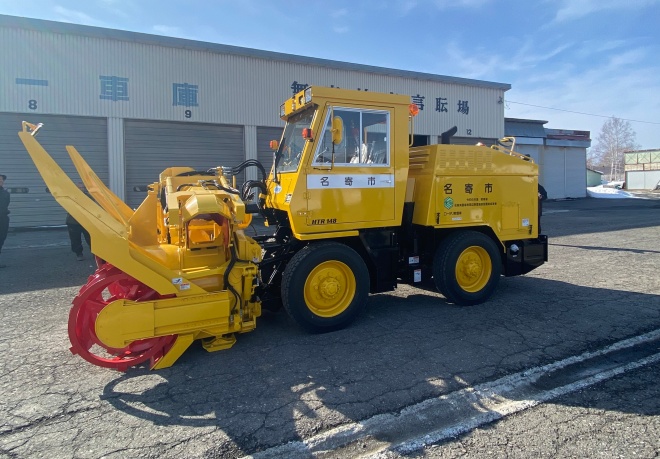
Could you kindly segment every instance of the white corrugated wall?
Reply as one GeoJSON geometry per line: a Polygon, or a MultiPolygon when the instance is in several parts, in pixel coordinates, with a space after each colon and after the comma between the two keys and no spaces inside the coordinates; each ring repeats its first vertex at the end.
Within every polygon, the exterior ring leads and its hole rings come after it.
{"type": "Polygon", "coordinates": [[[278,111],[280,104],[292,94],[291,83],[328,86],[420,96],[424,107],[416,121],[416,134],[436,135],[455,125],[459,128],[457,137],[496,138],[503,136],[504,113],[502,89],[403,77],[252,57],[102,38],[0,27],[0,67],[6,70],[0,73],[0,87],[7,96],[0,99],[0,112],[26,112],[139,119],[149,119],[261,126],[279,126],[278,111]],[[101,76],[129,79],[126,83],[128,100],[101,100],[101,76]],[[187,84],[197,86],[197,106],[173,105],[173,84],[187,84]],[[45,81],[47,85],[16,84],[16,78],[45,81]],[[436,111],[436,99],[446,99],[446,111],[436,111]],[[36,101],[36,108],[31,111],[29,101],[36,101]]]}

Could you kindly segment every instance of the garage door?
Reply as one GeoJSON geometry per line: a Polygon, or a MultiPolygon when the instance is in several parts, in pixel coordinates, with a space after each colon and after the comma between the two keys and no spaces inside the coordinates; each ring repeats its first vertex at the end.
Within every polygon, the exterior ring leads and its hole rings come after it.
{"type": "MultiPolygon", "coordinates": [[[[146,186],[157,181],[160,173],[166,168],[178,166],[186,166],[201,170],[219,166],[231,167],[236,166],[246,159],[242,126],[133,120],[126,120],[124,128],[124,143],[126,174],[126,203],[135,209],[144,199],[146,186]]],[[[243,184],[244,173],[237,178],[237,185],[243,184]]]]}
{"type": "Polygon", "coordinates": [[[573,198],[586,197],[586,162],[584,150],[574,149],[563,147],[547,147],[543,155],[543,179],[542,183],[546,190],[550,199],[573,198]]]}
{"type": "Polygon", "coordinates": [[[77,117],[34,114],[0,113],[0,173],[8,176],[5,186],[11,193],[11,228],[58,225],[64,225],[66,213],[57,203],[47,190],[43,181],[17,134],[21,129],[21,122],[25,120],[44,124],[38,135],[38,140],[61,167],[74,181],[79,182],[79,177],[65,149],[65,145],[73,145],[90,165],[101,179],[107,184],[108,176],[107,122],[105,118],[77,117]]]}
{"type": "Polygon", "coordinates": [[[656,186],[660,184],[660,170],[655,170],[651,171],[626,171],[626,189],[634,190],[638,189],[653,190],[656,186]]]}
{"type": "Polygon", "coordinates": [[[584,149],[567,148],[565,149],[566,161],[566,173],[565,192],[567,197],[574,198],[579,198],[586,197],[586,155],[584,149]]]}
{"type": "Polygon", "coordinates": [[[263,127],[257,127],[257,157],[264,167],[267,173],[269,173],[272,167],[273,161],[273,150],[270,149],[270,141],[275,140],[280,141],[283,132],[283,128],[263,127]]]}

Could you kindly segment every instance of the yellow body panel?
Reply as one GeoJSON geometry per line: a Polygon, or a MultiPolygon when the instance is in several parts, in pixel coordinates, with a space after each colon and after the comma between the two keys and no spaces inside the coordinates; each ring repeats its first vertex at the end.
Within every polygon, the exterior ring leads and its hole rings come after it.
{"type": "Polygon", "coordinates": [[[136,340],[168,335],[193,333],[201,329],[211,330],[218,328],[226,333],[228,329],[230,310],[230,304],[228,292],[224,291],[219,293],[207,293],[202,295],[153,301],[135,302],[124,300],[118,300],[111,303],[102,310],[97,318],[95,327],[97,335],[102,342],[110,347],[121,348],[136,340]]]}
{"type": "Polygon", "coordinates": [[[482,146],[432,145],[411,149],[411,161],[410,176],[414,181],[413,200],[415,204],[412,223],[439,228],[481,226],[490,226],[501,241],[538,237],[538,166],[532,162],[482,146]]]}

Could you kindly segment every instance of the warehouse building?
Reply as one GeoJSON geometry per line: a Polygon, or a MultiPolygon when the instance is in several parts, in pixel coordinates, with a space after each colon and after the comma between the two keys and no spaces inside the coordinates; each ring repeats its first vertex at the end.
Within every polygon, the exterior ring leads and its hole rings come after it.
{"type": "Polygon", "coordinates": [[[626,189],[655,190],[660,186],[660,150],[656,149],[650,150],[641,150],[624,152],[625,174],[626,189]]]}
{"type": "Polygon", "coordinates": [[[410,95],[421,110],[415,121],[415,145],[439,143],[440,134],[455,125],[458,130],[451,143],[492,142],[504,135],[504,95],[511,85],[370,66],[160,36],[0,15],[0,90],[0,168],[8,177],[6,185],[12,193],[12,227],[59,225],[64,221],[64,212],[52,198],[16,135],[23,120],[45,124],[38,139],[72,177],[77,175],[63,146],[72,144],[116,194],[135,208],[144,197],[144,189],[166,166],[185,165],[200,168],[237,164],[246,159],[257,158],[269,167],[273,158],[267,142],[279,138],[283,124],[278,115],[281,102],[308,85],[315,85],[410,95]]]}

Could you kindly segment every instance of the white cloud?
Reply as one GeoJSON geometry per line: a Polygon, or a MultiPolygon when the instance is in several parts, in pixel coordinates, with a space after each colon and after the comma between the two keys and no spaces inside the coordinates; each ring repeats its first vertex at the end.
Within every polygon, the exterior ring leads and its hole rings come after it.
{"type": "Polygon", "coordinates": [[[342,9],[334,10],[330,13],[331,17],[336,19],[342,17],[346,16],[348,14],[348,10],[345,8],[340,8],[342,9]]]}
{"type": "Polygon", "coordinates": [[[618,50],[622,50],[634,45],[634,39],[628,40],[619,39],[621,40],[607,40],[603,41],[599,40],[589,40],[583,41],[577,44],[575,50],[577,56],[581,59],[590,59],[590,60],[598,58],[600,53],[609,53],[618,50]]]}
{"type": "Polygon", "coordinates": [[[615,70],[630,69],[632,64],[643,63],[643,62],[647,54],[646,50],[643,48],[640,48],[627,51],[617,54],[614,54],[609,60],[608,64],[609,70],[615,70]]]}
{"type": "Polygon", "coordinates": [[[401,12],[402,15],[406,15],[415,8],[418,4],[419,3],[415,0],[404,0],[406,1],[396,2],[395,4],[401,12]]]}
{"type": "Polygon", "coordinates": [[[335,33],[342,34],[346,33],[350,30],[348,26],[336,26],[332,28],[335,33]]]}
{"type": "Polygon", "coordinates": [[[489,53],[478,54],[473,52],[468,54],[461,49],[456,42],[450,42],[447,46],[446,50],[448,55],[448,62],[451,62],[452,66],[456,68],[456,71],[447,72],[463,77],[475,79],[481,79],[491,72],[495,65],[501,65],[500,57],[489,53]]]}
{"type": "Polygon", "coordinates": [[[161,25],[154,25],[152,28],[153,32],[160,35],[171,36],[176,36],[180,37],[183,36],[180,28],[171,26],[161,25]]]}
{"type": "MultiPolygon", "coordinates": [[[[555,18],[555,21],[559,22],[575,20],[592,13],[607,10],[639,9],[648,6],[660,3],[659,0],[565,0],[561,0],[558,5],[560,5],[555,18]]],[[[556,4],[554,1],[548,3],[556,4]]]]}
{"type": "Polygon", "coordinates": [[[496,54],[489,50],[473,50],[466,52],[455,42],[448,43],[447,50],[450,60],[458,70],[457,74],[464,77],[480,79],[493,74],[495,69],[499,72],[519,72],[526,69],[531,69],[548,60],[553,58],[572,47],[569,43],[555,46],[552,50],[544,52],[537,51],[538,46],[528,39],[514,52],[506,54],[496,54]]]}
{"type": "Polygon", "coordinates": [[[101,8],[107,12],[111,13],[124,19],[127,19],[135,15],[139,15],[141,10],[140,6],[135,1],[131,0],[98,0],[101,8]]]}
{"type": "Polygon", "coordinates": [[[627,41],[623,40],[610,40],[612,41],[598,42],[598,47],[597,45],[596,51],[599,52],[609,51],[620,48],[626,45],[627,41]]]}
{"type": "Polygon", "coordinates": [[[486,4],[491,2],[493,0],[434,0],[435,5],[440,9],[457,8],[478,8],[486,4]]]}
{"type": "MultiPolygon", "coordinates": [[[[585,130],[590,130],[592,139],[596,138],[607,117],[614,116],[624,119],[657,122],[660,118],[660,104],[652,102],[648,95],[660,93],[660,84],[657,75],[660,70],[651,66],[644,67],[639,65],[632,71],[621,62],[642,59],[643,54],[628,56],[620,62],[606,61],[585,71],[577,71],[570,65],[542,78],[531,79],[521,77],[511,81],[512,89],[505,95],[508,100],[547,107],[551,107],[567,111],[552,110],[509,103],[505,116],[512,117],[550,120],[546,127],[585,130]]],[[[637,134],[637,141],[645,148],[660,148],[660,138],[657,133],[659,125],[631,121],[631,125],[637,134]]]]}
{"type": "Polygon", "coordinates": [[[64,22],[81,24],[88,25],[100,25],[100,21],[98,21],[85,13],[78,11],[65,8],[58,5],[53,8],[53,11],[57,14],[58,18],[57,20],[64,22]]]}
{"type": "MultiPolygon", "coordinates": [[[[450,43],[446,50],[448,57],[444,59],[442,72],[463,77],[510,83],[512,88],[505,96],[506,100],[541,106],[537,107],[507,103],[505,116],[515,118],[543,119],[549,121],[546,127],[591,131],[594,140],[608,117],[615,116],[623,119],[656,122],[660,122],[660,104],[651,95],[660,93],[660,65],[652,57],[655,51],[650,47],[638,47],[622,41],[594,42],[585,44],[557,43],[552,47],[545,46],[530,39],[524,39],[516,48],[503,49],[497,53],[484,49],[467,49],[457,42],[450,43]],[[539,107],[553,107],[561,110],[544,109],[539,107]],[[596,57],[590,57],[597,52],[604,52],[596,57]]],[[[637,135],[637,141],[645,148],[660,148],[659,125],[630,121],[637,135]]]]}

